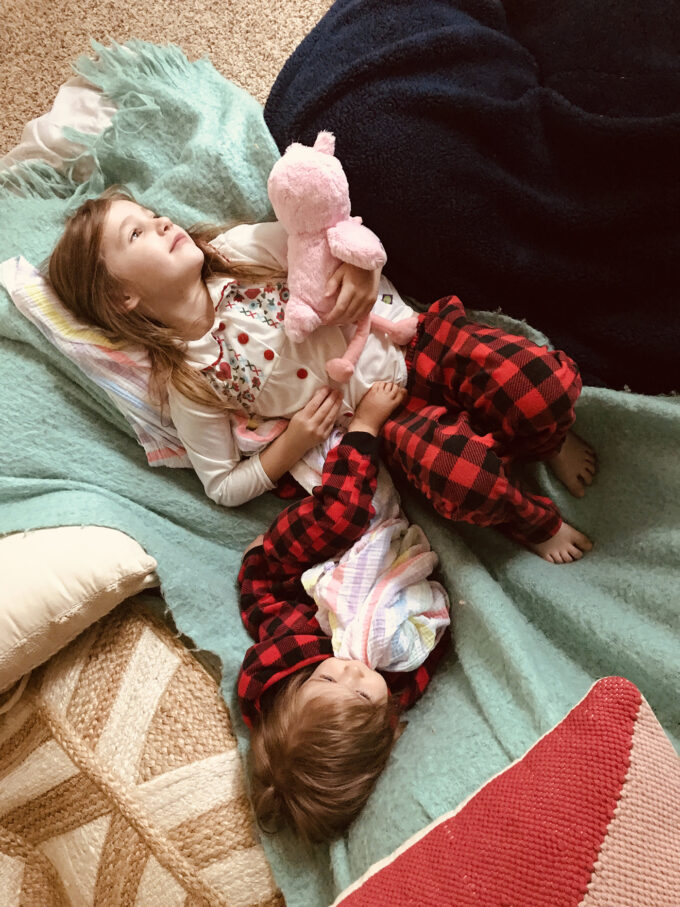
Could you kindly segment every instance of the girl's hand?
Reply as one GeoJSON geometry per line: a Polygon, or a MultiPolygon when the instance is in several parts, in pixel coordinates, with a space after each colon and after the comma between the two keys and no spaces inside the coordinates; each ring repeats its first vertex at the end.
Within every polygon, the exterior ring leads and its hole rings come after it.
{"type": "Polygon", "coordinates": [[[290,419],[289,425],[284,434],[288,434],[293,438],[300,451],[300,455],[328,437],[332,430],[342,402],[342,394],[337,390],[326,387],[317,390],[307,404],[290,419]]]}
{"type": "Polygon", "coordinates": [[[332,430],[342,402],[342,394],[337,390],[333,390],[328,387],[323,387],[316,391],[307,404],[294,414],[285,430],[260,453],[260,462],[265,472],[272,482],[276,482],[288,470],[310,449],[328,437],[332,430]]]}
{"type": "Polygon", "coordinates": [[[332,310],[324,321],[329,324],[353,324],[370,312],[376,300],[382,268],[378,268],[374,270],[365,270],[344,261],[337,269],[328,281],[326,289],[326,295],[331,296],[338,292],[338,298],[332,310]]]}

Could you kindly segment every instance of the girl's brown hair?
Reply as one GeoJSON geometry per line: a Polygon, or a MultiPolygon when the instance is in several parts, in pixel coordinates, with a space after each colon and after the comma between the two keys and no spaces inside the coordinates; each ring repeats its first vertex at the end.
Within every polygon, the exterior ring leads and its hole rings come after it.
{"type": "MultiPolygon", "coordinates": [[[[105,220],[112,203],[118,199],[138,203],[124,187],[113,186],[97,198],[86,201],[67,221],[64,231],[49,260],[48,279],[62,302],[80,320],[98,327],[112,340],[142,347],[147,351],[151,367],[150,390],[152,398],[163,404],[168,381],[192,401],[226,410],[231,408],[229,399],[218,394],[199,370],[187,364],[184,355],[185,345],[175,332],[157,320],[141,314],[137,309],[131,311],[124,306],[125,294],[122,284],[108,270],[101,254],[101,244],[105,220]]],[[[278,272],[230,263],[209,242],[228,227],[199,225],[188,230],[189,235],[204,254],[203,280],[221,274],[248,279],[279,276],[278,272]]]]}
{"type": "Polygon", "coordinates": [[[252,794],[256,817],[263,831],[271,834],[287,824],[307,842],[329,841],[343,833],[363,808],[384,768],[398,733],[396,726],[397,709],[392,699],[380,706],[358,699],[305,698],[303,708],[300,692],[311,671],[294,675],[263,713],[251,736],[252,794]]]}

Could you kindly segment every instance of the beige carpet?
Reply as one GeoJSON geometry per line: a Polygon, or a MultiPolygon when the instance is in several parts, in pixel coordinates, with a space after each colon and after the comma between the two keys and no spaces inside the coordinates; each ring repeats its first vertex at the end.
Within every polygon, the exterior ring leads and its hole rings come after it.
{"type": "Polygon", "coordinates": [[[90,52],[90,38],[106,43],[136,38],[160,44],[177,44],[191,60],[208,54],[216,69],[264,103],[272,83],[288,56],[330,6],[333,0],[223,0],[217,3],[195,0],[14,0],[0,0],[0,154],[10,150],[19,140],[24,123],[48,110],[59,86],[72,74],[70,64],[79,54],[90,52]]]}

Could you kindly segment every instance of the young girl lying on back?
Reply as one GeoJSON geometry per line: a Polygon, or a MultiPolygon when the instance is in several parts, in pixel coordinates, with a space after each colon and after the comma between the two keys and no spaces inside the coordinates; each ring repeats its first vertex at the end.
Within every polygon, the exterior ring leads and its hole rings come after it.
{"type": "MultiPolygon", "coordinates": [[[[382,275],[343,263],[331,280],[330,293],[340,290],[331,321],[298,345],[290,342],[282,328],[286,298],[286,234],[277,222],[236,227],[206,242],[206,233],[193,238],[183,229],[132,200],[128,195],[115,191],[85,203],[69,221],[51,257],[48,276],[60,298],[76,316],[105,330],[110,336],[146,348],[151,362],[153,392],[168,401],[171,418],[208,495],[218,503],[234,507],[272,488],[306,451],[328,435],[337,419],[347,424],[364,394],[375,381],[390,380],[408,389],[403,403],[386,422],[381,433],[381,452],[392,472],[418,489],[445,518],[499,528],[554,564],[578,560],[592,545],[585,535],[563,521],[551,499],[525,491],[509,473],[514,462],[544,459],[572,493],[580,497],[596,472],[591,448],[570,431],[581,384],[575,364],[563,353],[535,345],[523,337],[470,321],[457,297],[442,298],[419,317],[416,337],[404,351],[382,335],[370,335],[351,380],[340,388],[328,387],[325,362],[344,353],[351,324],[374,305],[382,275]],[[255,418],[288,418],[289,426],[258,455],[241,460],[229,415],[235,410],[255,418]]],[[[395,314],[412,315],[391,285],[385,283],[395,314]]]]}
{"type": "Polygon", "coordinates": [[[316,607],[305,591],[300,578],[309,566],[343,554],[366,530],[374,512],[371,501],[376,488],[379,431],[391,412],[401,404],[407,391],[392,382],[378,382],[361,399],[346,434],[326,458],[321,485],[310,496],[286,508],[245,553],[239,576],[242,621],[255,642],[246,654],[239,677],[238,692],[245,721],[252,730],[253,798],[256,814],[263,829],[273,831],[285,823],[309,841],[329,840],[342,833],[362,809],[383,769],[399,732],[398,715],[418,700],[449,643],[446,632],[418,670],[405,673],[378,673],[359,661],[334,657],[331,639],[323,632],[316,618],[316,607]]]}

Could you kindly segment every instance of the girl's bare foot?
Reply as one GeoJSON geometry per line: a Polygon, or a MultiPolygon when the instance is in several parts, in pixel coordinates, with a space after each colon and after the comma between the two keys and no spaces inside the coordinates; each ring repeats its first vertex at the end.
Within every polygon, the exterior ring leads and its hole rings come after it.
{"type": "Polygon", "coordinates": [[[402,403],[406,396],[406,389],[391,381],[375,382],[361,399],[349,426],[349,431],[365,431],[376,436],[391,413],[402,403]]]}
{"type": "Polygon", "coordinates": [[[546,461],[550,468],[556,476],[574,496],[579,498],[584,496],[587,486],[591,485],[597,469],[597,465],[595,452],[586,442],[573,432],[569,431],[558,454],[546,461]]]}
{"type": "Polygon", "coordinates": [[[549,539],[543,542],[529,545],[531,549],[541,557],[555,564],[566,564],[581,559],[584,553],[591,550],[593,546],[592,542],[583,534],[567,523],[563,521],[557,533],[549,539]]]}

